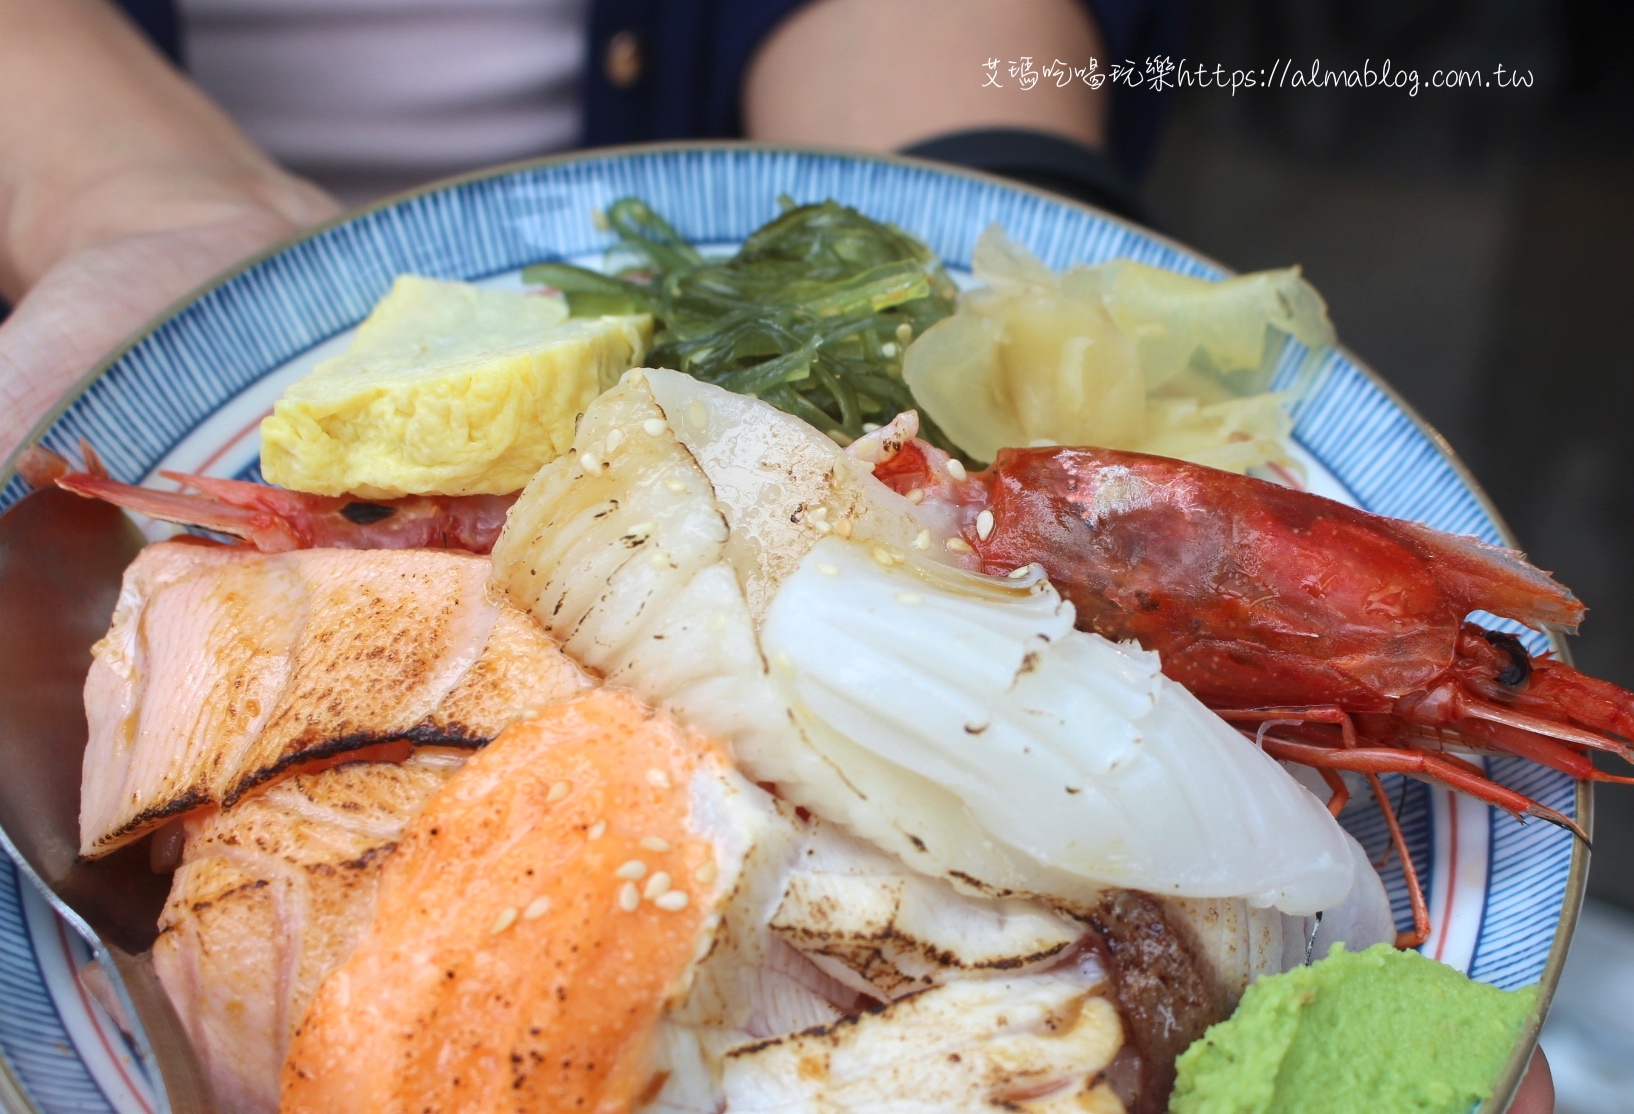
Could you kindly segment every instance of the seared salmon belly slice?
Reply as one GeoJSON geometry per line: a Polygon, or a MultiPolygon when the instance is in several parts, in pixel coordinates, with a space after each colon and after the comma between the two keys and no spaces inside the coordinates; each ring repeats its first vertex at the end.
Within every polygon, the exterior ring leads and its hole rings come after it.
{"type": "Polygon", "coordinates": [[[481,747],[524,709],[543,705],[588,686],[589,680],[525,614],[488,596],[489,562],[483,557],[438,550],[309,550],[278,554],[189,542],[166,542],[146,547],[127,571],[110,630],[94,649],[84,697],[90,729],[82,783],[81,855],[110,852],[174,816],[212,805],[230,806],[253,788],[320,762],[372,756],[402,759],[413,744],[481,747]]]}
{"type": "Polygon", "coordinates": [[[654,1037],[666,1009],[683,998],[753,839],[738,804],[756,791],[733,773],[724,747],[653,712],[628,695],[601,688],[516,723],[469,761],[422,809],[382,869],[373,926],[349,959],[324,982],[295,1035],[283,1071],[282,1110],[290,1112],[625,1111],[664,1085],[654,1066],[654,1037]]]}
{"type": "Polygon", "coordinates": [[[323,979],[346,958],[372,921],[380,871],[408,823],[465,760],[462,752],[425,748],[403,763],[361,762],[288,778],[224,811],[211,809],[188,818],[182,865],[176,871],[153,951],[155,968],[200,1057],[219,1105],[228,1114],[269,1114],[277,1109],[279,1072],[294,1029],[323,979]]]}

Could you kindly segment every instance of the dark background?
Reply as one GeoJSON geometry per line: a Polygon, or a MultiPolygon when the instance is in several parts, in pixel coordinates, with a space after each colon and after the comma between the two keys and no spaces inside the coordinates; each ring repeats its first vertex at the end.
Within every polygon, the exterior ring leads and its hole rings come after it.
{"type": "MultiPolygon", "coordinates": [[[[1176,91],[1169,125],[1142,194],[1158,227],[1239,270],[1299,264],[1327,300],[1341,340],[1406,396],[1472,468],[1533,560],[1573,588],[1591,610],[1571,649],[1578,667],[1634,689],[1634,588],[1626,573],[1634,553],[1634,443],[1628,428],[1634,387],[1634,3],[1527,0],[1195,0],[1186,53],[1191,62],[1261,68],[1280,57],[1340,68],[1391,59],[1396,68],[1529,68],[1538,79],[1530,90],[1380,90],[1176,91]]],[[[1634,911],[1634,787],[1598,787],[1591,895],[1634,911]]]]}

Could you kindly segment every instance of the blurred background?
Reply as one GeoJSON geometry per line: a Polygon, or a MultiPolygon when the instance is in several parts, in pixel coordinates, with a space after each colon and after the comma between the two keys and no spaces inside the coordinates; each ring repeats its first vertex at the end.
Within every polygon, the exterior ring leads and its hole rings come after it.
{"type": "MultiPolygon", "coordinates": [[[[1531,90],[1313,91],[1181,90],[1142,195],[1159,227],[1241,271],[1299,262],[1327,299],[1342,340],[1395,386],[1470,465],[1533,560],[1573,587],[1591,610],[1571,653],[1585,671],[1634,688],[1634,438],[1624,427],[1634,396],[1634,49],[1634,4],[1605,0],[1194,0],[1186,54],[1192,62],[1261,68],[1280,56],[1340,68],[1385,59],[1426,72],[1439,67],[1531,69],[1538,79],[1531,90]]],[[[1634,1113],[1634,787],[1600,786],[1597,792],[1591,898],[1544,1040],[1554,1065],[1561,1114],[1634,1113]]]]}

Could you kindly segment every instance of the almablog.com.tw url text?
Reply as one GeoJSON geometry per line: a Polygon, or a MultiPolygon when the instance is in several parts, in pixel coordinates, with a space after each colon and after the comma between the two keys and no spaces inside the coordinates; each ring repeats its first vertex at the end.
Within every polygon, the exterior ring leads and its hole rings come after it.
{"type": "Polygon", "coordinates": [[[1097,58],[1080,67],[1057,59],[1039,65],[1031,55],[1008,61],[990,57],[982,65],[984,87],[1016,86],[1024,90],[1082,84],[1096,90],[1107,84],[1157,91],[1192,88],[1225,90],[1233,95],[1246,90],[1317,89],[1394,89],[1416,97],[1422,89],[1530,89],[1534,83],[1533,72],[1498,65],[1491,69],[1435,69],[1421,75],[1418,69],[1399,68],[1389,59],[1375,65],[1370,58],[1360,66],[1332,69],[1318,59],[1296,66],[1293,59],[1277,59],[1266,67],[1230,69],[1221,64],[1210,65],[1160,56],[1149,57],[1143,64],[1128,60],[1109,64],[1104,70],[1097,58]]]}

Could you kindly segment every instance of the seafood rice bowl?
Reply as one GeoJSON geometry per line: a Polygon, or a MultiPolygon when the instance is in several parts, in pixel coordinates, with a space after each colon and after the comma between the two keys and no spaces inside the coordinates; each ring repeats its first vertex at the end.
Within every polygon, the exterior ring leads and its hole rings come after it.
{"type": "MultiPolygon", "coordinates": [[[[1507,1100],[1546,1006],[1549,939],[1569,935],[1568,864],[1581,861],[1595,751],[1630,759],[1634,696],[1574,670],[1539,640],[1583,621],[1583,603],[1501,541],[1445,460],[1332,451],[1384,423],[1424,438],[1339,351],[1321,298],[1293,268],[1227,280],[1132,227],[997,183],[900,164],[785,152],[686,148],[565,161],[447,186],[321,231],[237,276],[138,343],[24,455],[7,499],[50,485],[127,508],[152,540],[131,565],[87,678],[79,854],[94,859],[145,841],[171,881],[150,957],[221,1110],[1044,1111],[1214,1112],[1291,1103],[1301,1067],[1343,1038],[1361,1051],[1331,1110],[1411,1102],[1450,1112],[1507,1100]],[[221,344],[190,415],[140,437],[141,381],[174,372],[187,345],[221,344]],[[1362,478],[1419,470],[1459,496],[1435,514],[1362,478]],[[1523,932],[1493,920],[1517,871],[1550,878],[1523,932]],[[1393,1035],[1351,1028],[1375,1000],[1418,1018],[1393,1035]],[[1428,1053],[1444,1031],[1469,1033],[1460,1059],[1428,1053]],[[563,190],[561,208],[515,208],[541,188],[563,190]],[[211,318],[269,337],[254,354],[211,318]],[[347,237],[394,245],[365,265],[347,237]],[[1453,824],[1481,851],[1448,852],[1453,824]]],[[[93,992],[82,1007],[139,1095],[158,1079],[93,992]]]]}

